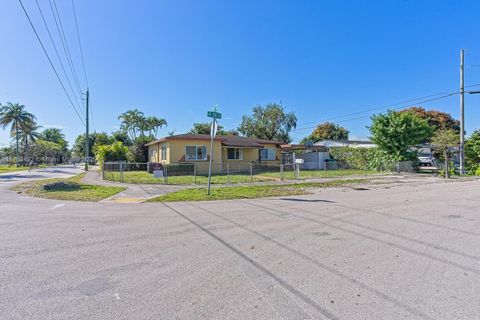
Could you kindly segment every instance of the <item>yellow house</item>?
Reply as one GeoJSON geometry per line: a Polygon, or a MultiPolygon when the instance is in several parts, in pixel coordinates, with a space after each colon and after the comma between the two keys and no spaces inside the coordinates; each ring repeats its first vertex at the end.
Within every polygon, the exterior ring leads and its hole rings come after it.
{"type": "MultiPolygon", "coordinates": [[[[251,163],[274,164],[279,164],[281,159],[281,145],[283,142],[236,136],[216,136],[213,142],[213,152],[212,171],[217,173],[227,170],[245,170],[249,167],[251,163]]],[[[150,163],[160,163],[165,165],[174,164],[190,164],[195,163],[198,171],[204,171],[208,170],[208,166],[211,140],[209,135],[195,134],[180,134],[165,137],[147,144],[150,163]]]]}

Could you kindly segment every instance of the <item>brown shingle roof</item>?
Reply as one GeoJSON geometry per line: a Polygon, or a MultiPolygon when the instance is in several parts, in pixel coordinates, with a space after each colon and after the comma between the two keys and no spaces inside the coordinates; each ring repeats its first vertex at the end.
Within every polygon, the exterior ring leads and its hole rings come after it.
{"type": "MultiPolygon", "coordinates": [[[[224,136],[218,135],[215,137],[215,141],[221,141],[222,145],[234,147],[246,147],[259,148],[263,147],[263,144],[271,144],[280,145],[284,143],[279,141],[274,141],[262,139],[253,138],[238,136],[224,136]]],[[[148,146],[153,145],[159,143],[171,140],[197,140],[210,141],[210,135],[202,134],[179,134],[165,137],[151,142],[145,145],[148,146]]]]}

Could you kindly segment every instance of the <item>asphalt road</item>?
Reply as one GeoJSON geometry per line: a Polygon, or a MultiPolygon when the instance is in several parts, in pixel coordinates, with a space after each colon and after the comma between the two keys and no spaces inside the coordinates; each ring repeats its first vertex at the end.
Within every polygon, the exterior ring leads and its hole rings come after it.
{"type": "Polygon", "coordinates": [[[128,204],[62,202],[31,198],[0,188],[0,319],[437,319],[480,319],[480,181],[467,182],[380,185],[363,190],[329,189],[313,195],[275,199],[162,204],[158,203],[128,204]]]}

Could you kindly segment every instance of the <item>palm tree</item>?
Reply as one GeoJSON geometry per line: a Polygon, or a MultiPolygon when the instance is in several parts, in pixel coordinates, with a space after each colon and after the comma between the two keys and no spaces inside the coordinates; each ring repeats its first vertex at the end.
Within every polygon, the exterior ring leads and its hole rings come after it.
{"type": "Polygon", "coordinates": [[[26,122],[21,126],[21,130],[19,133],[19,138],[24,141],[24,151],[25,149],[24,158],[28,160],[29,154],[29,146],[28,141],[35,142],[40,136],[40,135],[38,131],[41,127],[42,126],[37,125],[35,121],[33,120],[31,121],[26,122]]]}
{"type": "Polygon", "coordinates": [[[132,109],[134,110],[129,110],[121,114],[118,118],[118,120],[121,120],[121,129],[128,133],[132,141],[136,141],[137,131],[141,131],[141,126],[142,128],[145,117],[143,113],[137,109],[132,109]]]}
{"type": "Polygon", "coordinates": [[[28,122],[34,122],[36,118],[34,115],[26,111],[25,110],[25,106],[18,103],[14,103],[8,102],[7,105],[0,107],[0,124],[2,127],[4,129],[10,125],[11,125],[10,132],[12,136],[15,135],[16,145],[16,163],[18,167],[19,153],[19,136],[21,128],[28,122]]]}
{"type": "Polygon", "coordinates": [[[44,129],[40,136],[43,140],[56,143],[59,144],[63,144],[65,140],[65,136],[61,131],[60,129],[56,128],[48,128],[44,129]]]}
{"type": "Polygon", "coordinates": [[[152,136],[152,131],[153,133],[153,137],[156,138],[157,136],[158,130],[164,126],[167,126],[167,124],[166,120],[162,118],[158,118],[154,116],[150,116],[145,119],[149,133],[150,136],[152,136]]]}

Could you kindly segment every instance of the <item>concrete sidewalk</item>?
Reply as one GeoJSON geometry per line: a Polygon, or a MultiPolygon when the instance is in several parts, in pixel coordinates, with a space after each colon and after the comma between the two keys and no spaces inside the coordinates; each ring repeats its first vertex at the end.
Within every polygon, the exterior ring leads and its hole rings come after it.
{"type": "Polygon", "coordinates": [[[168,185],[158,184],[135,184],[115,182],[103,180],[99,171],[93,166],[90,171],[86,172],[85,176],[81,181],[88,184],[107,186],[124,187],[127,189],[113,196],[103,200],[100,202],[115,203],[140,203],[154,197],[176,191],[187,187],[185,186],[168,185]]]}

